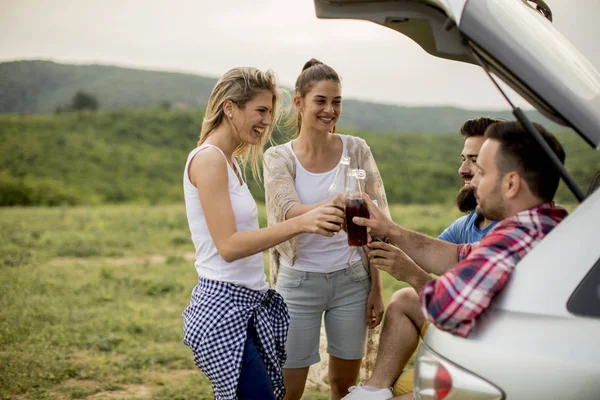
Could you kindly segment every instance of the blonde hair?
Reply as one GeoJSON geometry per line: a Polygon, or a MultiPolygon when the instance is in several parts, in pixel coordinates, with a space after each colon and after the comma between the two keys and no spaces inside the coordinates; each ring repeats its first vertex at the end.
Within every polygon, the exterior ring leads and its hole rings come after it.
{"type": "Polygon", "coordinates": [[[275,74],[272,70],[262,71],[252,67],[239,67],[227,71],[217,82],[211,93],[205,112],[200,135],[197,145],[202,145],[206,140],[224,120],[234,129],[233,123],[225,116],[223,106],[226,101],[230,101],[241,109],[260,92],[267,91],[273,93],[272,112],[272,122],[261,136],[258,144],[252,145],[241,143],[234,151],[233,156],[240,158],[243,167],[250,163],[254,179],[261,182],[260,165],[267,140],[271,141],[272,130],[279,120],[280,95],[275,74]]]}

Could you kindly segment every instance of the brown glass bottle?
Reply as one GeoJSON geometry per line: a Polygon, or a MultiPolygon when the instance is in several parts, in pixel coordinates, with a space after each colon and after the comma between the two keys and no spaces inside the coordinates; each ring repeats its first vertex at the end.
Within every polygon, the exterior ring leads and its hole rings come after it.
{"type": "MultiPolygon", "coordinates": [[[[346,185],[347,177],[350,161],[350,157],[342,156],[339,163],[332,183],[328,189],[327,195],[327,199],[332,200],[339,194],[344,194],[346,189],[346,185]]],[[[333,203],[330,205],[344,212],[345,210],[344,204],[339,204],[333,203]]],[[[337,233],[338,231],[329,230],[330,232],[337,233]]],[[[340,222],[340,230],[342,229],[342,225],[340,222]]]]}
{"type": "Polygon", "coordinates": [[[353,217],[369,218],[369,212],[366,204],[362,198],[355,198],[353,199],[348,199],[346,205],[346,211],[345,209],[348,241],[349,246],[362,246],[367,245],[368,241],[367,232],[367,228],[357,225],[352,221],[353,217]]]}

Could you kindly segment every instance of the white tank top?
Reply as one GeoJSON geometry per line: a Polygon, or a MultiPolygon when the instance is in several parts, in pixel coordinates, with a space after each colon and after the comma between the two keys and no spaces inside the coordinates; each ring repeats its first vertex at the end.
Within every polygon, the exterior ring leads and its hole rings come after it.
{"type": "MultiPolygon", "coordinates": [[[[331,238],[315,234],[301,233],[297,238],[296,250],[297,258],[292,267],[291,261],[282,256],[280,262],[283,266],[293,268],[302,271],[327,273],[336,271],[347,267],[351,264],[362,260],[356,248],[348,246],[347,234],[342,230],[331,238]]],[[[326,199],[328,190],[334,179],[338,166],[331,170],[323,173],[313,173],[308,171],[301,165],[294,152],[290,141],[285,143],[294,155],[296,166],[295,189],[302,204],[314,204],[326,199]]],[[[347,148],[346,144],[347,136],[343,135],[337,135],[341,138],[343,145],[342,156],[347,156],[347,148]]]]}
{"type": "MultiPolygon", "coordinates": [[[[266,279],[262,252],[229,263],[222,258],[212,240],[201,205],[197,188],[190,182],[188,170],[191,161],[197,153],[208,147],[213,147],[220,151],[226,159],[228,171],[228,184],[230,197],[236,223],[237,231],[246,231],[259,229],[257,205],[245,182],[241,186],[239,179],[227,160],[224,154],[218,147],[208,144],[204,144],[191,151],[188,157],[183,176],[183,183],[187,217],[193,243],[195,247],[195,266],[199,276],[207,279],[235,284],[259,291],[266,291],[269,287],[266,279]]],[[[240,171],[238,164],[234,159],[236,170],[240,171]]]]}

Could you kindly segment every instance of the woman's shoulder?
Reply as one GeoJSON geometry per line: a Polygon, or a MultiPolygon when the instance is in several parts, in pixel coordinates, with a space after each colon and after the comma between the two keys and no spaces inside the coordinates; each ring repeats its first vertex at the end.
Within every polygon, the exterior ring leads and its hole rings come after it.
{"type": "Polygon", "coordinates": [[[271,154],[276,153],[280,153],[280,152],[285,150],[289,145],[288,142],[284,142],[286,143],[277,144],[270,147],[266,150],[265,149],[265,154],[269,153],[271,154]]]}
{"type": "Polygon", "coordinates": [[[191,151],[189,156],[189,160],[186,166],[186,170],[190,180],[194,186],[201,184],[200,180],[205,184],[212,185],[215,181],[219,182],[228,177],[228,163],[222,151],[214,146],[204,146],[201,148],[197,148],[191,151]]]}
{"type": "Polygon", "coordinates": [[[352,143],[353,144],[363,146],[368,146],[366,141],[363,138],[349,134],[335,133],[347,141],[348,144],[352,143]]]}
{"type": "Polygon", "coordinates": [[[367,152],[371,149],[364,139],[357,136],[340,134],[338,135],[345,138],[348,151],[348,153],[352,154],[363,153],[367,152]]]}
{"type": "Polygon", "coordinates": [[[271,159],[276,158],[274,159],[281,158],[286,158],[284,159],[292,158],[292,154],[289,148],[289,142],[281,144],[272,146],[268,148],[265,152],[265,158],[271,159]]]}
{"type": "Polygon", "coordinates": [[[201,163],[204,164],[226,164],[226,159],[224,154],[218,147],[210,145],[203,145],[195,148],[191,150],[188,156],[188,160],[197,164],[201,163]]]}
{"type": "Polygon", "coordinates": [[[196,149],[190,153],[190,158],[188,164],[187,170],[191,180],[194,181],[198,176],[211,175],[220,179],[224,177],[228,176],[228,162],[225,156],[221,151],[221,150],[213,146],[206,146],[201,149],[196,149]],[[210,174],[205,173],[210,170],[210,174]]]}

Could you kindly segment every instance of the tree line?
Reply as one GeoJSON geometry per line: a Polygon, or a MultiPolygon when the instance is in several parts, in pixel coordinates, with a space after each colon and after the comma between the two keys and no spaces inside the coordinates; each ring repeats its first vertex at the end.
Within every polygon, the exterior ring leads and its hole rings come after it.
{"type": "MultiPolygon", "coordinates": [[[[66,205],[134,202],[150,204],[182,202],[182,172],[187,155],[197,144],[203,113],[199,110],[168,110],[159,107],[152,109],[105,111],[88,111],[50,115],[0,115],[0,198],[0,206],[27,205],[66,205]]],[[[459,134],[392,133],[388,134],[341,127],[339,132],[363,137],[369,143],[383,178],[389,201],[393,203],[452,203],[461,182],[457,172],[463,140],[459,134]]],[[[590,148],[572,131],[556,132],[567,151],[567,168],[585,191],[591,179],[600,168],[597,152],[590,148]]],[[[247,172],[247,177],[250,188],[257,201],[264,201],[264,188],[247,172]]],[[[289,139],[292,132],[280,126],[274,133],[275,144],[289,139]]],[[[574,201],[567,188],[560,186],[558,200],[564,202],[574,201]]]]}

